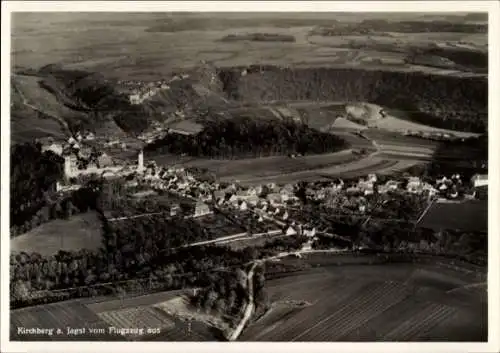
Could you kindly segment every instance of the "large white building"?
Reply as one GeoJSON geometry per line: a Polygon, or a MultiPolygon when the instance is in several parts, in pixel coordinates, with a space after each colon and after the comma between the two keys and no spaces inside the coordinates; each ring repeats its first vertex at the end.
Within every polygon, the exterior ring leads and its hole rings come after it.
{"type": "Polygon", "coordinates": [[[475,174],[471,179],[471,181],[474,187],[488,186],[488,175],[486,174],[475,174]]]}

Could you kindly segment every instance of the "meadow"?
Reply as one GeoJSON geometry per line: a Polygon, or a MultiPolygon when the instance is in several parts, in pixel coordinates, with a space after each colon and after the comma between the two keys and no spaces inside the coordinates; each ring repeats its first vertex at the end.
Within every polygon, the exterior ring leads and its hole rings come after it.
{"type": "Polygon", "coordinates": [[[84,214],[74,215],[67,220],[61,219],[57,219],[41,225],[24,234],[11,238],[10,243],[11,252],[15,253],[24,252],[29,253],[36,252],[43,256],[50,256],[56,254],[59,250],[68,251],[77,251],[82,249],[95,250],[99,249],[102,245],[102,235],[101,222],[96,212],[89,212],[84,214]]]}

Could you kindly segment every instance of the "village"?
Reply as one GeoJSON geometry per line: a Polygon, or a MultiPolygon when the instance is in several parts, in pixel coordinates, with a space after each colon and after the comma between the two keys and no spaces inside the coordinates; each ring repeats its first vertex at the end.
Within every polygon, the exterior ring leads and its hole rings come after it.
{"type": "Polygon", "coordinates": [[[56,191],[62,193],[78,189],[90,178],[96,175],[122,184],[130,198],[138,202],[163,203],[161,209],[135,210],[136,214],[123,214],[122,210],[109,209],[108,221],[118,221],[130,218],[159,216],[192,218],[204,225],[213,234],[209,240],[201,242],[197,245],[219,242],[224,243],[248,238],[282,236],[305,236],[309,238],[304,247],[310,247],[317,234],[327,234],[326,230],[321,230],[302,218],[293,216],[305,201],[323,205],[326,209],[330,209],[332,214],[353,216],[368,219],[376,208],[374,195],[413,195],[424,200],[429,206],[433,203],[461,203],[484,197],[484,192],[488,184],[487,175],[474,175],[469,181],[458,174],[431,179],[408,175],[394,177],[372,174],[362,178],[345,180],[339,178],[330,181],[280,185],[272,183],[246,187],[237,183],[221,183],[214,180],[202,180],[197,176],[197,172],[184,168],[165,167],[157,165],[154,161],[145,161],[142,149],[138,151],[136,161],[117,162],[107,154],[85,145],[85,138],[71,138],[64,144],[52,143],[41,147],[43,151],[49,150],[64,158],[64,179],[57,183],[56,191]],[[302,199],[297,196],[300,188],[304,191],[302,199]]]}

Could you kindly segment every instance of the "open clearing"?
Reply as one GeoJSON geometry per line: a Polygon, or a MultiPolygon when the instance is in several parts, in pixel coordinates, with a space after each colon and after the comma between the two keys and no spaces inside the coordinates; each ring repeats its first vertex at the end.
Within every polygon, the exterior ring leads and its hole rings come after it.
{"type": "Polygon", "coordinates": [[[22,252],[30,253],[36,252],[43,256],[50,256],[56,254],[59,250],[68,251],[77,251],[83,249],[96,250],[100,248],[102,244],[101,222],[98,216],[94,211],[79,215],[75,215],[66,220],[57,219],[41,225],[24,234],[11,238],[10,242],[11,252],[15,253],[22,252]]]}
{"type": "Polygon", "coordinates": [[[332,256],[329,263],[335,267],[325,265],[281,278],[267,281],[266,287],[271,301],[278,303],[270,311],[248,327],[240,339],[246,341],[414,341],[424,340],[447,341],[483,341],[487,339],[487,318],[486,301],[479,294],[466,296],[457,291],[446,293],[451,288],[458,288],[473,282],[477,279],[459,274],[453,277],[444,274],[435,266],[405,264],[383,265],[336,265],[332,256]],[[293,300],[304,300],[312,304],[303,308],[288,307],[283,303],[293,300]],[[430,289],[433,295],[428,295],[426,291],[421,289],[430,289]]]}

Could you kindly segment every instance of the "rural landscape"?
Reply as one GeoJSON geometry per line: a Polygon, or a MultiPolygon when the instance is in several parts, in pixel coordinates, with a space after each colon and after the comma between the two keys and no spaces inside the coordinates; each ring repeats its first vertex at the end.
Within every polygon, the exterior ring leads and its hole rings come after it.
{"type": "Polygon", "coordinates": [[[277,13],[143,12],[139,13],[21,12],[12,14],[10,96],[10,341],[227,341],[326,342],[487,342],[488,334],[488,13],[277,13]]]}

